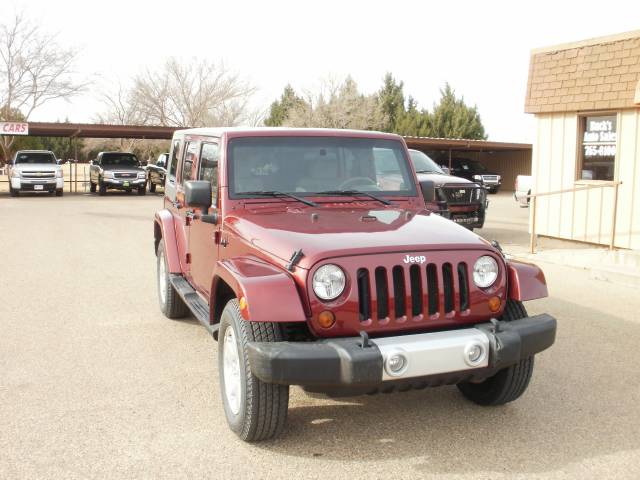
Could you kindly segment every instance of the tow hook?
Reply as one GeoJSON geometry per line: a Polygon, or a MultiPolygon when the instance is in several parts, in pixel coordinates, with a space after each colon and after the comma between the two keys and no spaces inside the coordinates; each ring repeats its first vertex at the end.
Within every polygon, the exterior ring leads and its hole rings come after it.
{"type": "Polygon", "coordinates": [[[366,348],[370,348],[371,346],[368,334],[364,331],[360,331],[359,333],[361,340],[360,347],[364,349],[366,348]]]}

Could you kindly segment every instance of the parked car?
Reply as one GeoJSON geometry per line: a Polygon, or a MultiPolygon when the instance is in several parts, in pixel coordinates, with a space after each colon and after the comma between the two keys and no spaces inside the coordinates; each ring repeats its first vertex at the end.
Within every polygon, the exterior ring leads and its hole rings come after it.
{"type": "Polygon", "coordinates": [[[433,185],[435,195],[433,199],[425,198],[428,208],[441,215],[472,230],[476,228],[482,228],[485,220],[485,213],[488,206],[485,189],[477,184],[461,177],[455,177],[447,174],[427,155],[421,151],[410,149],[409,153],[420,184],[429,183],[433,185]]]}
{"type": "Polygon", "coordinates": [[[17,197],[20,192],[47,192],[51,194],[55,192],[56,196],[62,196],[64,188],[63,168],[59,165],[54,153],[47,150],[21,150],[15,153],[13,160],[8,166],[8,173],[10,180],[9,188],[11,196],[17,197]]]}
{"type": "Polygon", "coordinates": [[[450,173],[453,175],[464,178],[477,183],[484,187],[491,193],[497,193],[501,185],[501,176],[491,172],[479,161],[466,158],[452,158],[450,173]]]}
{"type": "Polygon", "coordinates": [[[148,186],[149,192],[154,193],[157,186],[164,188],[166,172],[166,168],[169,155],[169,153],[163,153],[159,155],[159,156],[155,164],[150,164],[146,166],[148,186]]]}
{"type": "Polygon", "coordinates": [[[501,405],[522,396],[532,375],[534,356],[554,343],[557,320],[546,314],[528,316],[522,302],[548,295],[543,273],[538,267],[506,258],[496,243],[489,243],[466,229],[426,209],[424,195],[435,196],[431,183],[418,184],[404,140],[398,135],[365,131],[294,129],[199,129],[174,132],[163,209],[155,214],[154,234],[160,310],[169,318],[182,318],[190,311],[218,342],[218,364],[222,403],[229,427],[243,440],[254,441],[275,437],[283,430],[286,420],[290,385],[299,385],[309,392],[341,396],[455,384],[466,398],[481,405],[501,405]],[[395,158],[395,178],[388,182],[388,158],[395,158]]]}
{"type": "Polygon", "coordinates": [[[90,191],[95,193],[97,189],[99,195],[104,195],[108,189],[114,189],[123,190],[130,192],[135,188],[140,196],[146,194],[146,171],[141,167],[137,158],[133,153],[121,152],[100,152],[90,166],[90,191]]]}
{"type": "Polygon", "coordinates": [[[524,175],[517,175],[514,188],[514,199],[519,203],[521,207],[525,207],[529,206],[530,200],[529,195],[531,194],[532,184],[532,176],[524,175]]]}

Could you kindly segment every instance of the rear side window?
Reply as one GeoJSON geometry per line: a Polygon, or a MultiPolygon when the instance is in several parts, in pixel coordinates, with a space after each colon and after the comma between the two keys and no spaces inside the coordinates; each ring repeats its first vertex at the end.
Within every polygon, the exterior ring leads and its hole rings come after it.
{"type": "Polygon", "coordinates": [[[212,202],[215,204],[216,195],[218,183],[218,171],[219,149],[218,144],[208,143],[203,143],[201,148],[200,161],[200,168],[198,178],[200,180],[205,180],[210,182],[212,186],[212,202]]]}
{"type": "Polygon", "coordinates": [[[194,179],[194,165],[196,164],[197,156],[197,142],[187,142],[182,168],[182,172],[180,182],[184,186],[185,182],[194,179]]]}
{"type": "Polygon", "coordinates": [[[180,140],[174,140],[171,153],[171,161],[169,167],[169,176],[175,178],[177,170],[177,166],[180,148],[181,142],[180,140]]]}

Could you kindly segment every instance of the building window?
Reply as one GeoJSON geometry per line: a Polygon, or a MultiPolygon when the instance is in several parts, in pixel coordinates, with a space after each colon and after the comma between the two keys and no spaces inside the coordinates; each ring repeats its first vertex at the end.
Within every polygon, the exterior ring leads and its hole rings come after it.
{"type": "Polygon", "coordinates": [[[581,118],[582,144],[578,176],[583,180],[603,180],[610,181],[614,180],[617,133],[617,119],[616,115],[602,115],[598,116],[586,116],[581,118]]]}

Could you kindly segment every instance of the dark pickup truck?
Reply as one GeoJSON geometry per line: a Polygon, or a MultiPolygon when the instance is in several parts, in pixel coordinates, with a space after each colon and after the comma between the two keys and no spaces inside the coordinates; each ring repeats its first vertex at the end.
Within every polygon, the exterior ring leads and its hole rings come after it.
{"type": "Polygon", "coordinates": [[[125,152],[100,152],[90,166],[90,191],[94,192],[98,191],[99,195],[105,195],[108,189],[124,190],[130,192],[135,189],[140,196],[146,194],[146,172],[134,154],[125,152]]]}
{"type": "Polygon", "coordinates": [[[486,190],[480,185],[467,179],[446,174],[431,158],[421,151],[410,149],[409,153],[420,184],[430,184],[434,193],[433,197],[425,199],[428,208],[441,215],[471,230],[483,227],[488,203],[486,196],[486,190]]]}

